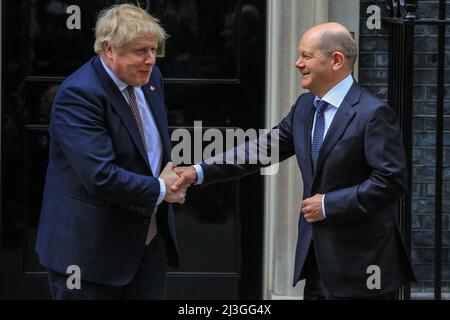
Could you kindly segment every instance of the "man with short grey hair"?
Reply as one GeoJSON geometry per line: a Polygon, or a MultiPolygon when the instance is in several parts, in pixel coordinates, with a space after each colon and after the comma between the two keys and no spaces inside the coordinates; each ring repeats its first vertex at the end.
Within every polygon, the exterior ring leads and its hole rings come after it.
{"type": "MultiPolygon", "coordinates": [[[[304,186],[303,203],[299,206],[300,218],[293,285],[302,279],[306,279],[304,299],[394,299],[398,288],[415,279],[398,227],[397,205],[406,187],[406,160],[399,127],[393,111],[378,98],[363,90],[353,78],[351,73],[357,56],[356,45],[347,29],[338,23],[327,23],[313,27],[304,34],[299,44],[299,58],[295,65],[301,73],[301,86],[311,92],[300,96],[287,116],[274,129],[278,129],[280,161],[295,155],[302,174],[304,186]]],[[[174,169],[182,177],[171,187],[176,190],[185,183],[208,184],[240,177],[260,169],[254,165],[230,164],[223,165],[202,163],[193,167],[178,167],[174,169]]]]}
{"type": "Polygon", "coordinates": [[[50,125],[50,153],[36,248],[41,264],[48,269],[50,288],[54,299],[164,299],[166,290],[166,262],[176,267],[179,262],[177,250],[172,202],[184,203],[186,187],[173,192],[169,187],[178,177],[172,170],[176,166],[170,162],[171,145],[169,137],[162,76],[155,64],[157,46],[167,36],[158,21],[145,11],[130,4],[114,6],[101,12],[97,21],[95,51],[99,54],[69,76],[61,85],[54,100],[50,125]],[[78,274],[67,274],[75,269],[78,274]]]}

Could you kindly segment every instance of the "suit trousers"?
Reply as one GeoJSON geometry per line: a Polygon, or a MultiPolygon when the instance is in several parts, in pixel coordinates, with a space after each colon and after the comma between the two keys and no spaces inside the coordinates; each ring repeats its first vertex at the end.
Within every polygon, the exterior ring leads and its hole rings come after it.
{"type": "Polygon", "coordinates": [[[306,278],[305,286],[304,291],[304,300],[397,300],[397,293],[393,292],[385,294],[367,297],[337,297],[331,294],[326,288],[323,283],[321,279],[314,248],[314,241],[312,241],[303,267],[302,273],[302,277],[306,278]]]}
{"type": "Polygon", "coordinates": [[[160,235],[158,234],[145,249],[144,254],[137,271],[131,282],[123,286],[112,286],[81,280],[81,289],[68,289],[67,284],[67,280],[70,275],[65,275],[48,269],[48,275],[50,290],[54,300],[161,300],[166,298],[166,257],[164,241],[160,235]]]}

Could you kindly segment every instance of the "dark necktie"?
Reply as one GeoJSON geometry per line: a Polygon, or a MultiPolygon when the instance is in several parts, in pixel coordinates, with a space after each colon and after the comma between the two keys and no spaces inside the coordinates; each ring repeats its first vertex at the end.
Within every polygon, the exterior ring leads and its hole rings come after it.
{"type": "Polygon", "coordinates": [[[311,151],[311,155],[314,169],[316,168],[318,158],[321,145],[324,137],[325,127],[325,121],[324,112],[329,105],[328,103],[322,100],[317,100],[313,103],[316,109],[316,118],[313,136],[311,151]]]}
{"type": "MultiPolygon", "coordinates": [[[[148,154],[147,149],[144,133],[142,121],[139,111],[135,94],[133,87],[129,86],[127,88],[129,95],[129,102],[131,110],[133,115],[139,132],[146,151],[146,155],[148,154]]],[[[148,245],[155,237],[157,233],[156,214],[157,209],[156,208],[151,216],[149,227],[145,243],[148,245]]]]}

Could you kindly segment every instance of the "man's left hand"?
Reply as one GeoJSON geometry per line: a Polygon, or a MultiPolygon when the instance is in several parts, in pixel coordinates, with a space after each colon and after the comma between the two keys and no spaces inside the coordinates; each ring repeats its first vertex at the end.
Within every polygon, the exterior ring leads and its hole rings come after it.
{"type": "Polygon", "coordinates": [[[324,220],[325,218],[322,207],[322,200],[324,195],[322,194],[317,194],[312,197],[304,200],[303,201],[301,209],[307,222],[309,223],[313,223],[319,221],[324,220]]]}

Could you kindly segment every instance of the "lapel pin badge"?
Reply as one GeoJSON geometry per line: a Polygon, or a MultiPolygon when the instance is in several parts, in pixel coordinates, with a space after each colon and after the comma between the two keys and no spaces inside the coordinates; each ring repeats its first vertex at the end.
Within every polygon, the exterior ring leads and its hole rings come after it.
{"type": "Polygon", "coordinates": [[[157,89],[153,86],[150,86],[150,90],[153,92],[157,91],[155,90],[157,89]]]}

